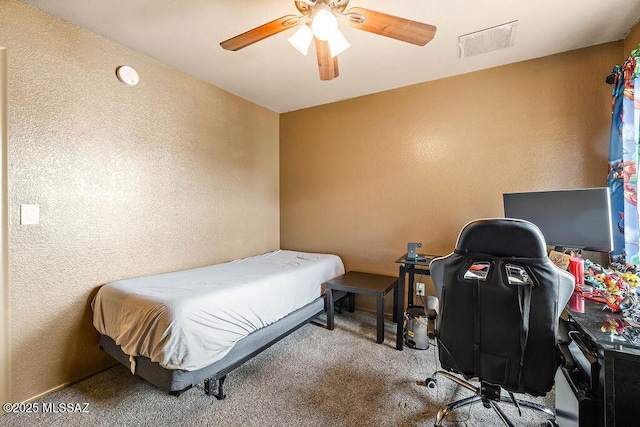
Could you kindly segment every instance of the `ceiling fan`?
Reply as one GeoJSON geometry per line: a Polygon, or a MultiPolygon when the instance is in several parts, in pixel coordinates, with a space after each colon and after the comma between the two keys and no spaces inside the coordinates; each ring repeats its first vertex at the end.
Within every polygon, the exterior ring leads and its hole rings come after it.
{"type": "Polygon", "coordinates": [[[349,0],[294,0],[295,6],[303,16],[286,15],[219,43],[226,50],[237,51],[254,43],[281,32],[296,27],[300,27],[288,41],[305,56],[311,43],[314,40],[320,77],[321,80],[330,80],[339,76],[337,55],[347,49],[350,45],[339,30],[337,17],[343,18],[350,27],[421,46],[432,40],[436,31],[435,26],[406,19],[359,7],[352,8],[345,12],[349,0]]]}

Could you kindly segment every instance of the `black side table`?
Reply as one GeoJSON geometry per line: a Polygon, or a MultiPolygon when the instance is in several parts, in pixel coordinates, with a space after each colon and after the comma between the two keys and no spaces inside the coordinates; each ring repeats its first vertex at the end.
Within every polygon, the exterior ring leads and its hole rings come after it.
{"type": "MultiPolygon", "coordinates": [[[[399,298],[398,293],[398,278],[394,277],[375,274],[350,271],[343,275],[330,280],[326,282],[327,312],[327,329],[334,330],[334,291],[341,291],[353,294],[357,294],[368,295],[376,297],[377,343],[382,343],[384,340],[384,297],[393,289],[393,321],[402,326],[402,322],[398,322],[399,305],[404,305],[404,298],[399,298]]],[[[402,350],[402,332],[398,332],[397,337],[396,349],[402,350]]],[[[401,331],[400,326],[397,330],[401,331]]]]}

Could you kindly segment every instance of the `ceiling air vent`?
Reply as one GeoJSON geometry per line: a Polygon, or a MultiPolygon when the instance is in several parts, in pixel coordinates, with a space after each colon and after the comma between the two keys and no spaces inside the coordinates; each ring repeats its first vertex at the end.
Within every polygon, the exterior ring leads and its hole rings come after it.
{"type": "Polygon", "coordinates": [[[460,57],[463,58],[507,48],[514,45],[516,25],[518,21],[513,21],[504,24],[467,34],[459,36],[460,57]]]}

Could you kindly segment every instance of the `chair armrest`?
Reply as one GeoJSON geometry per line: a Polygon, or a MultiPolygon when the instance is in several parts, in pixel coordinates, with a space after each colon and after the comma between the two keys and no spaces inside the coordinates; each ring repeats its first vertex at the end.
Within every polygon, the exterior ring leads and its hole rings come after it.
{"type": "Polygon", "coordinates": [[[560,364],[570,370],[572,370],[577,366],[569,348],[568,343],[558,342],[558,347],[560,355],[560,364]]]}
{"type": "Polygon", "coordinates": [[[567,320],[560,318],[559,320],[558,329],[557,340],[559,344],[568,345],[572,340],[569,334],[570,327],[567,320]]]}
{"type": "Polygon", "coordinates": [[[433,339],[436,334],[436,322],[437,314],[439,307],[439,302],[437,297],[433,296],[427,296],[425,306],[426,304],[425,310],[428,320],[428,334],[429,338],[433,339]]]}

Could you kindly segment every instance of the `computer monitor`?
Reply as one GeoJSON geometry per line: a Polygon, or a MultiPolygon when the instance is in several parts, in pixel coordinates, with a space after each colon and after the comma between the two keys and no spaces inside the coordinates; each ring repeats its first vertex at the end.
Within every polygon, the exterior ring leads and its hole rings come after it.
{"type": "Polygon", "coordinates": [[[610,253],[613,249],[613,238],[609,188],[596,188],[518,193],[507,193],[503,194],[505,217],[524,219],[533,223],[541,230],[548,246],[567,247],[592,251],[610,253]]]}

